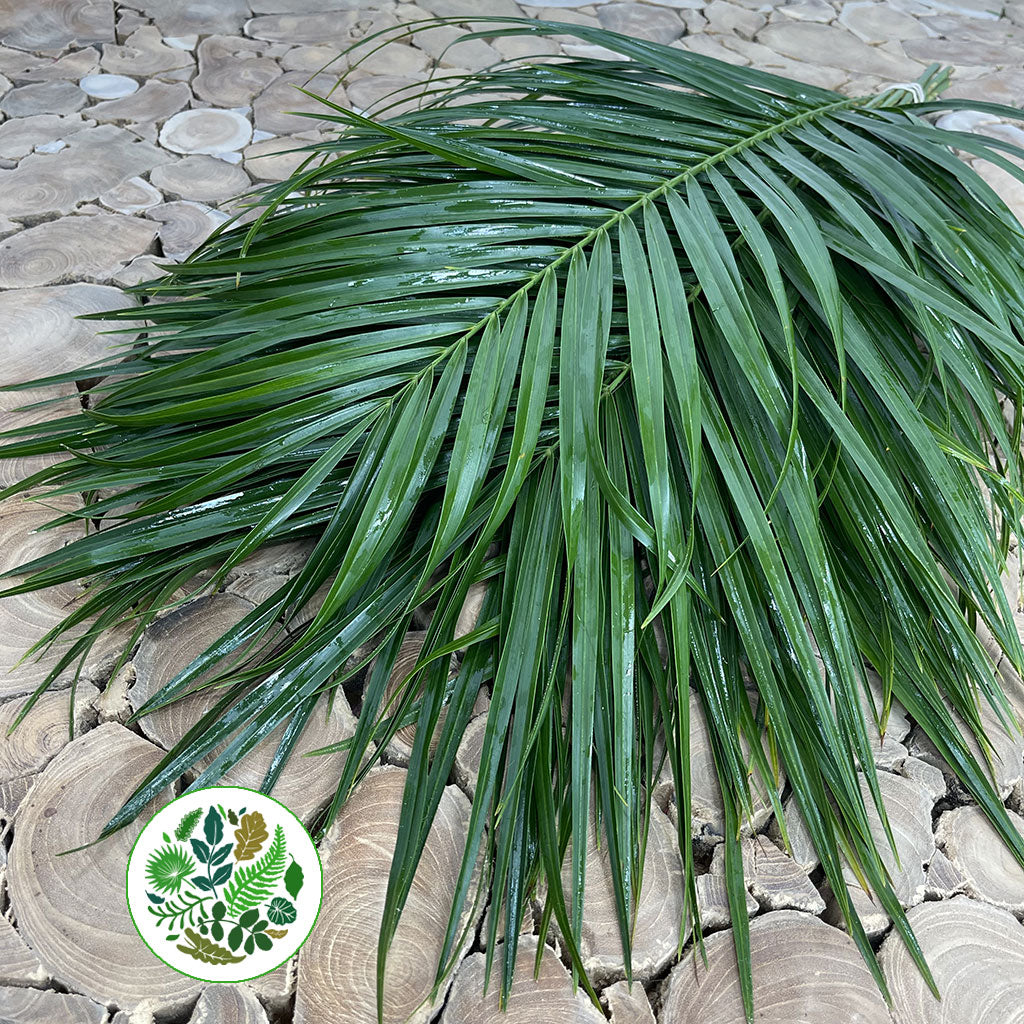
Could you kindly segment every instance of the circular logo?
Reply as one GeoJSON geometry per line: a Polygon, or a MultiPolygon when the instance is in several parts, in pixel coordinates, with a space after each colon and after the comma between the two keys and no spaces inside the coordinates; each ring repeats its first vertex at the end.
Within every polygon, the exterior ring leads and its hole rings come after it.
{"type": "Polygon", "coordinates": [[[251,789],[223,786],[192,791],[164,806],[143,828],[130,852],[127,869],[127,902],[134,925],[152,952],[169,966],[183,974],[208,982],[239,982],[263,975],[290,959],[308,937],[319,913],[322,893],[322,871],[318,853],[305,827],[283,804],[251,789]]]}

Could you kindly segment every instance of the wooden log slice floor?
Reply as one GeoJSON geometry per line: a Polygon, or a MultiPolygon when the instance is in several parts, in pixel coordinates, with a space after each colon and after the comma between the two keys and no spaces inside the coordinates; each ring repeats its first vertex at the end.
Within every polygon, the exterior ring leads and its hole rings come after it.
{"type": "MultiPolygon", "coordinates": [[[[69,583],[42,591],[0,598],[0,700],[32,693],[58,659],[60,651],[56,648],[38,660],[22,660],[29,647],[62,621],[71,605],[81,596],[80,588],[69,583]]],[[[0,548],[4,553],[5,564],[12,568],[29,560],[60,549],[68,543],[84,535],[84,526],[72,523],[41,532],[34,532],[55,518],[55,511],[25,499],[13,499],[0,505],[0,548]]],[[[58,684],[68,685],[73,669],[61,674],[58,684]]],[[[63,506],[68,511],[80,507],[80,503],[69,499],[63,506]]]]}
{"type": "MultiPolygon", "coordinates": [[[[848,93],[878,93],[891,81],[914,80],[934,58],[955,65],[952,95],[1024,103],[1020,4],[787,0],[771,11],[746,1],[656,0],[587,4],[580,0],[418,0],[418,4],[356,0],[0,0],[0,385],[99,361],[132,334],[104,335],[115,323],[76,319],[134,303],[120,286],[155,275],[155,264],[181,257],[219,223],[242,191],[285,178],[306,156],[298,149],[331,136],[318,102],[295,91],[354,39],[426,15],[528,14],[603,25],[848,93]]],[[[12,737],[5,731],[58,654],[6,671],[82,597],[75,587],[0,601],[0,1024],[373,1024],[376,930],[396,831],[403,771],[393,766],[371,772],[323,844],[329,879],[324,916],[301,956],[249,984],[204,987],[165,969],[142,947],[124,912],[122,866],[137,825],[99,847],[58,859],[60,850],[86,841],[215,695],[206,690],[127,729],[117,723],[231,623],[296,573],[311,545],[305,541],[261,550],[230,574],[224,593],[192,602],[152,627],[129,666],[107,683],[119,644],[105,638],[89,657],[77,690],[73,740],[65,721],[73,672],[65,671],[12,737]]],[[[758,813],[743,828],[759,1024],[1024,1024],[1024,876],[916,725],[896,707],[883,737],[871,721],[868,730],[900,846],[900,866],[885,856],[945,999],[934,1002],[883,914],[861,893],[856,898],[876,939],[896,1005],[889,1015],[845,933],[824,921],[818,858],[788,796],[786,810],[794,857],[783,854],[762,779],[753,778],[758,813]]],[[[486,724],[484,696],[458,748],[455,768],[388,966],[387,1023],[492,1024],[740,1024],[722,865],[723,816],[704,715],[696,698],[693,714],[694,844],[703,873],[696,880],[712,964],[698,969],[689,954],[671,968],[678,927],[678,860],[668,823],[677,811],[667,773],[660,781],[636,936],[636,965],[647,987],[623,983],[605,861],[595,844],[588,873],[584,951],[605,1011],[574,989],[561,954],[545,946],[534,978],[535,936],[524,935],[510,1007],[499,1011],[495,984],[483,995],[483,955],[473,946],[432,1008],[425,1006],[486,724]]],[[[364,110],[397,87],[531,53],[608,56],[575,40],[478,39],[454,45],[459,29],[451,26],[388,44],[369,56],[331,97],[364,110]]],[[[310,822],[332,794],[346,755],[304,758],[309,749],[350,737],[355,720],[340,691],[331,710],[318,705],[273,793],[310,822]]],[[[77,526],[32,534],[52,513],[20,497],[0,505],[2,568],[80,536],[77,526]]],[[[0,392],[0,430],[79,412],[88,399],[70,382],[28,392],[0,392]]],[[[981,718],[992,731],[994,780],[1007,806],[1024,816],[1024,734],[1001,732],[989,707],[981,718]]],[[[964,111],[939,117],[939,126],[1021,143],[1021,128],[983,112],[964,111]]],[[[224,781],[258,787],[282,733],[280,729],[229,772],[224,781]]],[[[54,463],[57,455],[0,460],[0,489],[54,463]]],[[[976,162],[977,169],[1020,215],[1024,188],[1005,171],[976,162]]],[[[487,585],[478,584],[461,612],[456,637],[473,628],[487,585]]],[[[1004,661],[998,664],[1016,713],[1024,722],[1024,686],[1004,661]]],[[[392,762],[406,762],[415,729],[407,726],[384,753],[392,762]]],[[[1024,636],[1015,548],[1006,585],[1024,636]]],[[[288,626],[293,636],[313,617],[328,586],[288,626]]],[[[869,673],[864,708],[879,707],[880,680],[869,673]]],[[[325,94],[347,57],[312,82],[325,94]]]]}
{"type": "Polygon", "coordinates": [[[602,997],[608,1008],[611,1024],[655,1024],[655,1017],[647,995],[642,985],[635,983],[631,988],[624,980],[604,988],[602,997]]]}
{"type": "MultiPolygon", "coordinates": [[[[692,813],[691,832],[694,839],[709,847],[722,842],[724,832],[724,807],[713,757],[710,731],[700,697],[691,690],[689,703],[691,723],[690,745],[692,813]]],[[[750,784],[753,815],[744,819],[741,826],[744,835],[752,835],[766,825],[772,814],[768,783],[755,768],[751,773],[750,784]]],[[[676,809],[674,784],[667,759],[654,792],[654,800],[675,820],[676,809]]],[[[786,781],[782,778],[778,783],[780,790],[786,781]]]]}
{"type": "Polygon", "coordinates": [[[440,1024],[605,1024],[604,1016],[579,989],[574,993],[569,973],[549,946],[544,948],[536,978],[534,972],[538,939],[525,936],[520,941],[516,959],[516,968],[507,1010],[500,1009],[497,979],[493,979],[488,993],[484,995],[485,969],[485,954],[475,953],[465,959],[457,972],[440,1024]]]}
{"type": "Polygon", "coordinates": [[[108,1017],[107,1007],[85,996],[28,988],[0,988],[0,1019],[5,1024],[106,1024],[108,1017]]]}
{"type": "Polygon", "coordinates": [[[0,986],[36,986],[45,984],[49,979],[49,973],[35,954],[18,934],[13,925],[5,917],[0,917],[0,986]]]}
{"type": "MultiPolygon", "coordinates": [[[[419,662],[427,631],[414,630],[407,633],[402,641],[385,689],[381,713],[388,715],[395,713],[406,689],[406,679],[419,662]]],[[[411,756],[416,733],[416,724],[411,724],[398,729],[388,745],[388,758],[396,764],[407,765],[411,756]]],[[[430,745],[431,754],[436,751],[447,710],[442,708],[430,745]]],[[[450,659],[450,674],[454,674],[457,669],[457,661],[454,655],[450,659]]]]}
{"type": "MultiPolygon", "coordinates": [[[[0,598],[0,702],[32,694],[67,651],[71,642],[85,631],[85,624],[77,626],[45,651],[26,657],[28,650],[66,617],[84,597],[84,591],[74,583],[66,583],[44,590],[0,598]]],[[[13,568],[34,558],[58,551],[72,541],[85,535],[85,525],[80,519],[47,529],[47,524],[64,514],[81,509],[81,501],[73,496],[47,499],[46,505],[23,497],[14,497],[0,504],[0,546],[4,568],[13,568]]],[[[97,638],[81,665],[80,678],[87,681],[101,682],[106,680],[130,635],[122,625],[97,638]]],[[[68,687],[79,668],[79,658],[62,669],[51,686],[57,690],[68,687]]]]}
{"type": "MultiPolygon", "coordinates": [[[[152,625],[145,634],[134,657],[136,677],[128,698],[136,710],[215,640],[254,608],[250,602],[235,594],[221,593],[191,601],[152,625]]],[[[307,758],[309,751],[345,740],[353,734],[356,722],[344,694],[338,691],[330,701],[326,696],[317,703],[271,793],[306,822],[332,798],[346,758],[344,752],[307,758]]],[[[222,690],[208,687],[141,718],[141,726],[146,735],[166,751],[178,742],[195,721],[222,697],[222,690]]],[[[225,773],[220,783],[259,789],[286,730],[283,723],[225,773]]],[[[198,764],[204,768],[214,757],[210,755],[198,764]]]]}
{"type": "Polygon", "coordinates": [[[957,895],[952,900],[922,903],[907,914],[935,980],[942,1001],[934,999],[900,939],[893,934],[884,941],[879,960],[892,994],[896,1019],[902,1024],[1024,1024],[1024,927],[1007,911],[957,895]]]}
{"type": "MultiPolygon", "coordinates": [[[[1009,911],[1019,918],[1024,917],[1024,868],[1015,860],[979,807],[963,806],[946,811],[939,820],[936,832],[936,839],[954,869],[963,878],[963,890],[970,896],[1009,911]]],[[[1024,819],[1011,811],[1010,818],[1017,830],[1024,834],[1024,819]]]]}
{"type": "MultiPolygon", "coordinates": [[[[377,1024],[376,979],[377,933],[382,919],[387,880],[396,839],[406,771],[390,766],[372,769],[342,810],[321,847],[324,876],[323,903],[319,922],[299,955],[295,1024],[377,1024]]],[[[432,1006],[430,996],[464,846],[469,817],[470,803],[458,788],[446,787],[396,932],[385,970],[383,1024],[426,1024],[442,1003],[448,984],[444,984],[432,1006]]],[[[459,927],[475,926],[467,910],[459,927]]]]}
{"type": "MultiPolygon", "coordinates": [[[[682,865],[675,828],[664,813],[653,805],[643,870],[643,883],[636,904],[636,922],[633,931],[632,959],[633,977],[641,982],[650,979],[666,967],[679,948],[683,909],[682,865]]],[[[588,847],[580,953],[588,975],[596,984],[603,985],[624,978],[623,957],[606,838],[602,829],[600,836],[592,813],[588,847]]],[[[572,881],[568,853],[562,876],[563,891],[570,891],[572,881]]]]}
{"type": "Polygon", "coordinates": [[[0,705],[0,734],[4,739],[0,746],[0,785],[36,775],[52,760],[70,740],[69,717],[76,736],[95,721],[93,703],[100,692],[90,683],[81,680],[74,688],[74,710],[71,709],[71,688],[44,692],[15,728],[23,702],[14,699],[0,705]]]}
{"type": "Polygon", "coordinates": [[[171,1013],[189,1006],[202,987],[202,983],[186,979],[157,960],[135,930],[124,897],[124,873],[129,851],[143,824],[170,795],[152,802],[137,821],[101,843],[61,857],[61,852],[86,845],[160,759],[160,749],[116,723],[107,723],[67,745],[46,768],[19,809],[9,863],[8,888],[14,920],[20,934],[52,977],[69,989],[102,1003],[113,1002],[122,1008],[171,1013]]]}
{"type": "MultiPolygon", "coordinates": [[[[855,1021],[859,1024],[892,1024],[889,1012],[853,941],[842,932],[809,915],[789,910],[762,915],[750,923],[750,944],[758,1024],[828,1024],[855,1021]]],[[[746,1024],[731,932],[723,931],[706,939],[708,965],[705,969],[699,956],[688,955],[672,970],[660,1018],[661,1024],[693,1024],[698,1021],[719,1024],[746,1024]]]]}
{"type": "Polygon", "coordinates": [[[217,984],[205,988],[198,1001],[187,1024],[268,1024],[268,1017],[262,1005],[253,993],[241,985],[229,985],[217,984]]]}

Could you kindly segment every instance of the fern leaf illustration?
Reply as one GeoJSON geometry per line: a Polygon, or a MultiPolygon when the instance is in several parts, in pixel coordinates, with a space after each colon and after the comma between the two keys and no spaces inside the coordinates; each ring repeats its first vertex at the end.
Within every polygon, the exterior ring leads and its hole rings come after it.
{"type": "Polygon", "coordinates": [[[200,919],[203,915],[203,903],[213,897],[209,895],[203,896],[197,896],[186,891],[179,897],[178,901],[168,900],[157,906],[151,906],[147,908],[150,914],[156,918],[157,928],[167,922],[168,929],[172,931],[176,928],[182,928],[187,920],[189,924],[195,924],[197,915],[200,919]]]}
{"type": "Polygon", "coordinates": [[[237,917],[239,913],[256,907],[268,898],[284,872],[286,859],[284,828],[278,825],[271,845],[260,859],[249,865],[238,867],[232,880],[224,892],[224,900],[227,905],[227,916],[237,917]]]}
{"type": "Polygon", "coordinates": [[[184,816],[175,831],[175,837],[180,841],[186,841],[191,835],[195,829],[202,815],[202,808],[195,808],[184,816]]]}

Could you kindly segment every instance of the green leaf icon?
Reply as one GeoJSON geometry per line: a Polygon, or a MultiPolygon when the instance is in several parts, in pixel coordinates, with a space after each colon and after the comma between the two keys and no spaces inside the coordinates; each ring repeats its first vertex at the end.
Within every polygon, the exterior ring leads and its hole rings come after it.
{"type": "Polygon", "coordinates": [[[178,845],[168,845],[155,851],[151,854],[146,866],[146,878],[150,885],[159,892],[176,893],[187,875],[195,869],[195,861],[178,845]]]}
{"type": "Polygon", "coordinates": [[[231,852],[233,844],[229,842],[222,846],[212,854],[209,863],[214,866],[223,862],[231,852]]]}
{"type": "Polygon", "coordinates": [[[304,883],[304,874],[302,869],[298,862],[293,859],[292,863],[287,870],[284,877],[284,884],[286,890],[293,900],[296,898],[304,883]]]}
{"type": "Polygon", "coordinates": [[[211,806],[204,821],[204,831],[208,845],[212,848],[220,844],[223,838],[223,819],[215,807],[211,806]]]}
{"type": "Polygon", "coordinates": [[[212,881],[215,886],[220,885],[227,881],[231,874],[234,866],[231,862],[218,868],[212,877],[212,881]]]}
{"type": "Polygon", "coordinates": [[[202,808],[195,808],[184,816],[175,830],[175,836],[178,840],[183,841],[187,840],[191,835],[200,820],[202,813],[202,808]]]}
{"type": "Polygon", "coordinates": [[[267,910],[267,916],[272,923],[279,925],[286,925],[295,921],[297,915],[295,907],[291,902],[281,897],[275,897],[270,903],[267,910]]]}
{"type": "Polygon", "coordinates": [[[185,933],[192,946],[178,945],[177,949],[197,960],[215,965],[241,962],[245,957],[235,955],[230,951],[203,937],[190,928],[186,928],[185,933]]]}

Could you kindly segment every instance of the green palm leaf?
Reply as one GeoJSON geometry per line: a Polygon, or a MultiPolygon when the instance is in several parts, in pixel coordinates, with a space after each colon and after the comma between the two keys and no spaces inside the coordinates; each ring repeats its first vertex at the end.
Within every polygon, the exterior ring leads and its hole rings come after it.
{"type": "Polygon", "coordinates": [[[167,844],[152,853],[146,865],[146,880],[158,892],[177,894],[183,882],[195,869],[195,861],[184,849],[176,845],[167,844]]]}
{"type": "MultiPolygon", "coordinates": [[[[378,649],[327,826],[393,732],[412,716],[418,723],[380,939],[382,965],[475,698],[483,685],[491,696],[467,845],[437,977],[452,966],[479,847],[487,835],[490,899],[506,909],[501,989],[508,994],[521,915],[539,881],[577,969],[588,820],[595,803],[607,841],[626,963],[650,796],[662,749],[675,781],[689,911],[699,940],[690,834],[689,692],[705,706],[726,812],[725,865],[748,1014],[753,1010],[738,832],[751,809],[751,772],[773,785],[779,759],[849,929],[881,986],[885,985],[843,882],[844,860],[865,880],[925,968],[870,831],[861,778],[882,810],[861,703],[867,664],[885,680],[882,721],[893,698],[907,708],[1024,864],[1024,848],[968,738],[985,743],[981,707],[1018,727],[980,632],[1020,671],[1024,655],[999,579],[1020,517],[1024,240],[1012,213],[950,147],[964,148],[1022,179],[1012,144],[934,129],[926,115],[968,103],[933,99],[944,78],[934,70],[924,78],[925,103],[905,89],[857,99],[673,49],[580,26],[494,21],[481,34],[570,33],[624,57],[495,69],[426,89],[418,110],[381,120],[324,104],[340,131],[291,179],[262,191],[263,217],[224,229],[147,292],[171,300],[146,307],[153,329],[144,347],[78,376],[96,380],[84,413],[15,433],[1,455],[76,453],[30,482],[94,497],[80,514],[103,522],[99,532],[29,564],[10,593],[88,578],[92,595],[73,620],[148,622],[179,583],[208,568],[216,579],[261,544],[304,538],[314,543],[306,566],[146,703],[140,715],[172,702],[229,654],[224,696],[162,761],[103,832],[122,827],[183,770],[210,756],[194,785],[208,785],[285,720],[301,723],[360,644],[378,649]],[[383,697],[402,637],[418,608],[431,614],[422,660],[393,707],[383,697]],[[455,642],[455,623],[470,586],[488,583],[480,630],[455,642]],[[304,628],[275,647],[260,643],[325,588],[327,596],[304,628]],[[448,680],[448,653],[469,644],[455,681],[448,680]]],[[[90,634],[73,644],[51,677],[86,653],[90,634]]],[[[296,740],[288,731],[268,787],[296,740]]]]}

